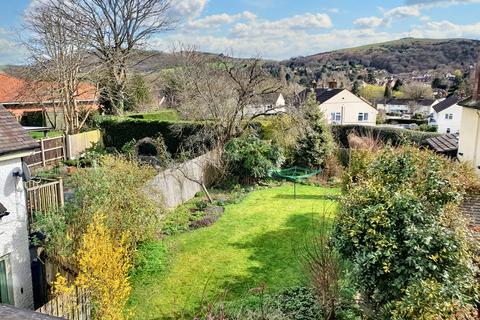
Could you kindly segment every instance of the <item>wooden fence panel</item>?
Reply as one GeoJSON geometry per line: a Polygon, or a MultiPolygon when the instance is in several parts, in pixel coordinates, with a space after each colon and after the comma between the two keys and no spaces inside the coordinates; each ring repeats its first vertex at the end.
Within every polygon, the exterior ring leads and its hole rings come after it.
{"type": "Polygon", "coordinates": [[[44,169],[55,166],[61,162],[61,161],[66,160],[65,143],[65,136],[60,137],[48,138],[38,140],[40,147],[34,150],[33,155],[24,158],[24,161],[31,170],[35,171],[43,168],[44,169]]]}
{"type": "Polygon", "coordinates": [[[29,227],[34,221],[34,214],[39,213],[45,213],[49,211],[58,209],[64,206],[64,199],[63,182],[61,178],[57,179],[35,179],[25,183],[27,202],[27,211],[29,222],[29,227]]]}
{"type": "Polygon", "coordinates": [[[82,288],[75,287],[72,293],[59,295],[55,297],[46,304],[35,311],[38,312],[70,320],[92,320],[92,308],[91,301],[88,294],[82,288]]]}
{"type": "Polygon", "coordinates": [[[68,159],[75,159],[81,156],[86,150],[90,148],[94,145],[102,142],[101,134],[99,130],[94,130],[92,131],[84,132],[73,135],[66,136],[66,152],[68,159]]]}

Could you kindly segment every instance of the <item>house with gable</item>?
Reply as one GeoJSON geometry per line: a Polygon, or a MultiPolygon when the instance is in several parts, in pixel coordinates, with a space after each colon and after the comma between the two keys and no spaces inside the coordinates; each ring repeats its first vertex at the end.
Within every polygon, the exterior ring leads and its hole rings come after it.
{"type": "Polygon", "coordinates": [[[462,107],[462,114],[459,137],[458,159],[461,161],[470,162],[480,175],[480,61],[476,68],[473,95],[466,99],[459,102],[458,105],[462,107]]]}
{"type": "Polygon", "coordinates": [[[0,304],[8,304],[20,308],[29,309],[33,307],[33,296],[28,231],[28,220],[26,206],[26,198],[23,180],[23,171],[22,158],[30,155],[37,146],[37,142],[27,135],[25,131],[10,112],[0,105],[0,304]]]}
{"type": "Polygon", "coordinates": [[[453,95],[448,97],[434,105],[433,106],[431,115],[429,119],[429,125],[437,126],[437,132],[441,133],[450,134],[459,134],[461,125],[462,117],[463,107],[458,104],[462,99],[457,96],[453,95]]]}
{"type": "Polygon", "coordinates": [[[318,88],[314,89],[306,89],[298,94],[296,105],[300,105],[304,103],[311,92],[315,92],[316,99],[329,124],[350,125],[356,125],[375,126],[378,112],[370,103],[362,98],[357,96],[347,89],[337,88],[318,88]]]}

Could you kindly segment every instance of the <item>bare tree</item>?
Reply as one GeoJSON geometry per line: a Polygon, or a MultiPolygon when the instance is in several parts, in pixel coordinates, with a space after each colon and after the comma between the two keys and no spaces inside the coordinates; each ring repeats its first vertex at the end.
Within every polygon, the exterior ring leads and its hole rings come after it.
{"type": "MultiPolygon", "coordinates": [[[[175,52],[181,62],[179,67],[173,72],[167,74],[164,80],[166,92],[169,96],[170,101],[177,106],[178,111],[187,119],[205,121],[209,123],[198,136],[201,140],[207,140],[214,144],[214,148],[221,148],[230,138],[240,135],[245,129],[249,127],[254,119],[266,113],[260,108],[255,108],[262,105],[261,99],[271,94],[280,92],[281,84],[278,80],[272,78],[262,67],[262,61],[258,59],[243,60],[235,59],[221,55],[210,55],[199,52],[193,49],[188,49],[175,52]]],[[[190,139],[193,144],[200,145],[195,139],[190,139]]]]}
{"type": "Polygon", "coordinates": [[[136,49],[140,49],[146,45],[146,41],[153,35],[166,30],[172,26],[173,21],[169,14],[170,0],[46,0],[47,6],[54,6],[59,14],[79,37],[86,41],[88,51],[95,56],[102,68],[103,80],[102,93],[103,97],[108,103],[113,113],[121,114],[124,110],[125,96],[129,59],[136,49]]]}
{"type": "Polygon", "coordinates": [[[424,99],[431,99],[433,96],[433,92],[430,86],[418,83],[413,83],[404,86],[403,90],[405,97],[411,99],[415,100],[424,99]]]}
{"type": "Polygon", "coordinates": [[[50,101],[56,114],[57,105],[63,112],[65,131],[68,134],[78,133],[85,123],[92,109],[91,107],[83,108],[77,103],[79,97],[86,94],[96,97],[96,87],[81,82],[86,79],[86,73],[81,71],[81,67],[85,64],[86,54],[86,41],[78,31],[78,26],[69,21],[62,16],[55,6],[46,3],[29,12],[26,17],[26,26],[32,36],[24,44],[29,49],[32,64],[28,71],[28,85],[25,89],[37,96],[40,101],[50,101]]]}

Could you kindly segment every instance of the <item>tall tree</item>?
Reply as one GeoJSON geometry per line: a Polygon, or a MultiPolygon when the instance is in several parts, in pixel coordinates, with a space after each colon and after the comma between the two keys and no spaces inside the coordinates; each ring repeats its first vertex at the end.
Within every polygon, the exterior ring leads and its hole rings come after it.
{"type": "Polygon", "coordinates": [[[27,76],[30,81],[28,90],[36,93],[42,99],[55,102],[63,112],[65,130],[67,134],[73,134],[79,132],[92,110],[91,108],[82,109],[77,103],[78,97],[84,94],[87,89],[89,95],[97,96],[95,86],[86,86],[81,84],[89,77],[88,72],[80,69],[86,64],[86,57],[87,43],[84,37],[80,34],[78,25],[64,18],[58,8],[50,3],[46,2],[40,6],[28,12],[25,18],[26,26],[31,36],[24,44],[29,50],[32,65],[27,76]]]}
{"type": "Polygon", "coordinates": [[[308,96],[303,106],[304,118],[304,129],[297,142],[297,146],[295,152],[295,157],[298,164],[312,168],[319,168],[323,167],[327,158],[332,154],[334,147],[334,140],[329,126],[317,102],[315,93],[311,92],[308,96]]]}
{"type": "Polygon", "coordinates": [[[384,98],[387,100],[392,98],[393,94],[392,95],[392,90],[389,84],[386,84],[384,94],[384,98]]]}
{"type": "Polygon", "coordinates": [[[40,7],[45,3],[49,6],[53,6],[63,19],[71,26],[75,26],[74,31],[87,42],[89,52],[95,56],[102,68],[104,80],[104,87],[102,91],[104,98],[110,102],[111,112],[119,114],[124,112],[126,97],[127,73],[131,57],[135,50],[143,48],[147,40],[157,33],[168,30],[174,22],[170,15],[170,0],[107,0],[48,0],[40,3],[40,7]]]}

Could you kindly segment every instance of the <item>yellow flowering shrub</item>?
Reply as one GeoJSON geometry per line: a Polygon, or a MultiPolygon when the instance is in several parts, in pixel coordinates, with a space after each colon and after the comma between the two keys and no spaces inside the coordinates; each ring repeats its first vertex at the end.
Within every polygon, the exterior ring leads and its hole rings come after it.
{"type": "MultiPolygon", "coordinates": [[[[87,228],[85,233],[82,238],[82,242],[81,246],[75,255],[78,262],[79,270],[78,275],[73,284],[73,285],[83,289],[88,293],[92,300],[94,307],[94,312],[96,319],[107,320],[121,320],[126,318],[125,313],[125,307],[131,291],[128,274],[132,266],[128,243],[128,237],[125,233],[120,239],[115,239],[113,232],[104,224],[105,216],[98,214],[94,216],[93,222],[87,228]]],[[[59,276],[55,283],[55,292],[68,294],[73,289],[67,285],[65,278],[59,276]]]]}

